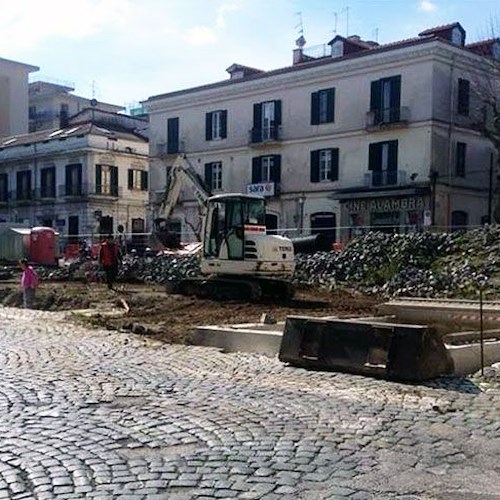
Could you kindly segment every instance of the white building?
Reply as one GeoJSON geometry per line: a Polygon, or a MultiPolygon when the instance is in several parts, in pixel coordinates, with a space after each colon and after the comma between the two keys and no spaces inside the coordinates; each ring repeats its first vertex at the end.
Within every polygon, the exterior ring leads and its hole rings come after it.
{"type": "MultiPolygon", "coordinates": [[[[481,104],[473,90],[476,79],[485,77],[478,70],[486,59],[500,59],[500,42],[493,40],[466,46],[464,28],[455,23],[422,32],[415,38],[385,45],[362,41],[359,37],[335,37],[319,57],[303,48],[303,40],[299,40],[292,66],[266,72],[236,64],[228,68],[230,80],[151,97],[145,102],[150,118],[150,183],[151,197],[165,188],[168,169],[179,152],[186,153],[211,192],[259,192],[268,197],[268,225],[292,236],[323,230],[333,239],[343,240],[366,228],[411,231],[433,224],[441,228],[479,225],[487,220],[492,202],[489,192],[489,171],[496,154],[490,142],[475,131],[474,125],[482,119],[481,104]]],[[[199,223],[199,208],[187,190],[175,217],[186,234],[199,223]]]]}
{"type": "Polygon", "coordinates": [[[144,131],[148,122],[130,117],[91,110],[92,119],[87,119],[85,111],[66,128],[43,131],[0,139],[0,222],[24,223],[34,226],[52,226],[59,230],[62,240],[75,241],[82,238],[90,239],[98,234],[116,233],[122,225],[125,233],[133,234],[144,233],[148,190],[148,141],[144,131]]]}
{"type": "Polygon", "coordinates": [[[45,81],[36,81],[29,84],[29,131],[33,132],[58,128],[63,128],[67,126],[70,118],[83,110],[87,108],[93,108],[97,110],[113,113],[124,111],[124,107],[111,104],[103,103],[96,100],[82,97],[72,94],[75,89],[73,85],[69,84],[56,83],[45,81]]]}
{"type": "Polygon", "coordinates": [[[26,133],[28,132],[28,83],[29,73],[38,71],[38,67],[9,60],[0,58],[0,137],[26,133]]]}

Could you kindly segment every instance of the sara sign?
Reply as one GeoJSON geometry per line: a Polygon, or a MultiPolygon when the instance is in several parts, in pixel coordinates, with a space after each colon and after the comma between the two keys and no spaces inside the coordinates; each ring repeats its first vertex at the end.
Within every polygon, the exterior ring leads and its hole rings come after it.
{"type": "Polygon", "coordinates": [[[258,195],[266,197],[271,197],[275,195],[275,182],[268,182],[264,183],[247,184],[247,194],[251,194],[258,195]]]}

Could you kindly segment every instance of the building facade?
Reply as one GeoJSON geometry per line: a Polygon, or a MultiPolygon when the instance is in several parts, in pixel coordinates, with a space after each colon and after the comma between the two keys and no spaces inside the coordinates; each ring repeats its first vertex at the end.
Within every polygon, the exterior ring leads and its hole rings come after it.
{"type": "Polygon", "coordinates": [[[71,123],[67,128],[44,131],[24,135],[7,137],[0,140],[0,221],[26,224],[32,226],[47,226],[56,228],[60,233],[62,241],[76,242],[81,239],[95,240],[98,234],[116,233],[121,230],[130,235],[144,233],[148,190],[148,138],[136,131],[145,126],[143,120],[135,120],[135,127],[131,127],[132,117],[123,117],[128,126],[111,126],[120,120],[120,115],[115,115],[113,120],[95,116],[94,120],[71,123]]]}
{"type": "MultiPolygon", "coordinates": [[[[478,225],[487,221],[493,203],[491,167],[497,162],[494,147],[477,130],[477,123],[484,119],[481,100],[474,91],[477,80],[488,78],[488,61],[500,60],[500,44],[496,41],[465,45],[465,31],[458,23],[421,32],[417,38],[385,45],[362,41],[359,37],[336,37],[327,46],[328,51],[318,57],[308,54],[299,39],[292,66],[267,72],[236,64],[228,68],[230,80],[151,97],[145,103],[150,119],[150,195],[153,202],[157,193],[165,189],[169,169],[178,153],[185,153],[211,193],[236,192],[260,193],[268,198],[268,228],[293,236],[318,232],[327,233],[332,240],[345,240],[368,229],[392,231],[416,231],[431,226],[448,229],[478,225]]],[[[183,238],[189,239],[192,228],[199,226],[200,210],[190,193],[185,192],[174,218],[182,227],[183,238]]]]}
{"type": "Polygon", "coordinates": [[[0,58],[0,137],[28,133],[28,79],[31,72],[38,71],[38,67],[0,58]]]}
{"type": "Polygon", "coordinates": [[[111,104],[103,103],[96,100],[82,97],[73,94],[74,88],[71,84],[63,84],[44,81],[36,81],[29,84],[29,131],[33,132],[67,127],[71,117],[88,108],[92,108],[99,111],[104,111],[110,113],[116,113],[124,111],[124,107],[111,104]]]}

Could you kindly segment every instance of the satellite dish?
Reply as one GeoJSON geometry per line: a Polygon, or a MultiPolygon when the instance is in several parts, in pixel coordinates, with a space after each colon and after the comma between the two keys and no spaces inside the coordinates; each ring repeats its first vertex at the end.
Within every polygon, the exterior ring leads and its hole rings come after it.
{"type": "Polygon", "coordinates": [[[98,103],[98,101],[94,98],[90,100],[90,104],[92,107],[96,107],[98,103]]]}

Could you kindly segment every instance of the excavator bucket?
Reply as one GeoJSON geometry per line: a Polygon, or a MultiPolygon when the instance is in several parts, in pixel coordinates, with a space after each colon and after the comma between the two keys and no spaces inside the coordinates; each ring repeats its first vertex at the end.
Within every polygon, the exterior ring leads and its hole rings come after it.
{"type": "Polygon", "coordinates": [[[352,319],[331,319],[295,316],[289,316],[286,322],[279,355],[280,360],[295,366],[320,370],[339,371],[403,381],[420,381],[453,373],[453,362],[442,341],[435,331],[425,326],[389,323],[372,319],[368,320],[352,319]]]}

